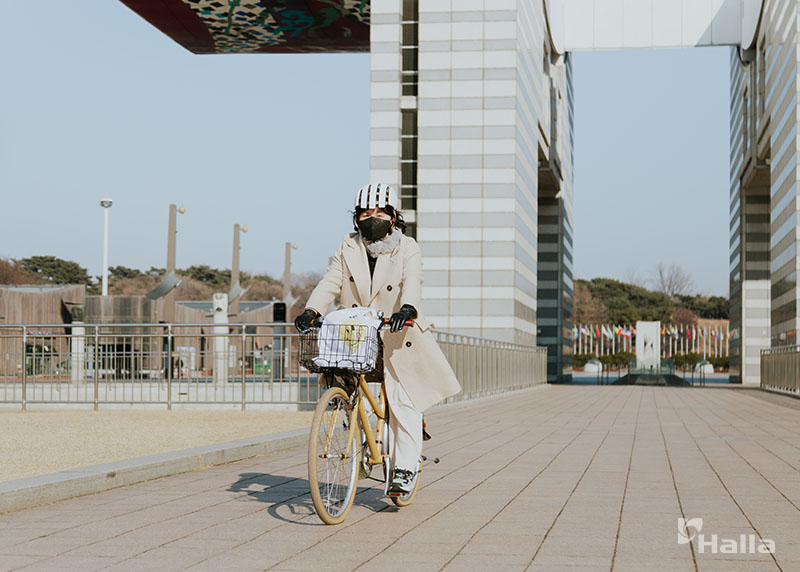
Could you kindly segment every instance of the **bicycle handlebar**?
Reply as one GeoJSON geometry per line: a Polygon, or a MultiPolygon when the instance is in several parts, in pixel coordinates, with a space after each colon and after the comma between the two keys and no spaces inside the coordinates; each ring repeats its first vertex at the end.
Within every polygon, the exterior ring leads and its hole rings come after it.
{"type": "MultiPolygon", "coordinates": [[[[311,327],[318,328],[322,326],[323,322],[323,318],[324,317],[320,316],[311,322],[311,327]]],[[[414,319],[409,319],[404,322],[404,327],[412,326],[416,323],[414,319]]],[[[382,325],[378,328],[380,329],[389,324],[390,320],[389,318],[382,318],[382,325]]]]}
{"type": "MultiPolygon", "coordinates": [[[[408,326],[412,326],[416,323],[414,319],[409,319],[404,322],[404,327],[408,326]]],[[[389,324],[390,320],[389,318],[383,318],[383,325],[385,326],[389,324]]]]}

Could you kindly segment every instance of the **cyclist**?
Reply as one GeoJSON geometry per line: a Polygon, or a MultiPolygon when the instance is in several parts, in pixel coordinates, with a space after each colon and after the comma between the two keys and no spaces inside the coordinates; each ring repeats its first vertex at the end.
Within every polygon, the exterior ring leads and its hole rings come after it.
{"type": "Polygon", "coordinates": [[[420,312],[422,278],[421,251],[415,240],[403,234],[406,228],[394,189],[387,185],[379,183],[364,186],[356,193],[353,217],[354,231],[343,238],[323,277],[312,293],[303,312],[294,320],[298,331],[306,330],[340,295],[341,307],[370,307],[390,316],[389,324],[392,335],[383,336],[385,385],[390,414],[391,494],[405,494],[413,490],[422,448],[423,434],[422,411],[462,389],[430,330],[431,325],[420,312]],[[402,328],[409,319],[415,320],[413,327],[402,328]]]}

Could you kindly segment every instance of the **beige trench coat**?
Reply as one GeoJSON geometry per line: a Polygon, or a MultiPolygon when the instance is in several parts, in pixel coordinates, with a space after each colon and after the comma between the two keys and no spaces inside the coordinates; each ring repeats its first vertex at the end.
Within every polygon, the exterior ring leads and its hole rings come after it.
{"type": "Polygon", "coordinates": [[[358,234],[354,233],[345,236],[331,261],[326,273],[312,293],[306,306],[324,315],[337,295],[341,294],[341,307],[365,306],[381,311],[388,318],[405,304],[411,304],[419,313],[414,327],[405,327],[401,332],[393,333],[384,330],[384,363],[391,376],[400,383],[417,409],[422,411],[461,390],[460,384],[430,330],[431,325],[421,314],[421,290],[422,282],[421,251],[415,240],[404,235],[392,253],[379,254],[371,280],[365,247],[358,234]]]}

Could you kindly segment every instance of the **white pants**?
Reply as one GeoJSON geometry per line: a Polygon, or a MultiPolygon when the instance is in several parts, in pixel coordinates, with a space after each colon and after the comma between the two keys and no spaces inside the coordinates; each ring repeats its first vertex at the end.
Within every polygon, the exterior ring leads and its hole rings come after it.
{"type": "Polygon", "coordinates": [[[421,454],[423,441],[422,436],[422,413],[415,408],[402,386],[390,373],[386,367],[385,372],[385,388],[390,411],[389,418],[389,431],[388,435],[390,447],[391,465],[392,470],[396,467],[416,471],[418,462],[421,454]]]}

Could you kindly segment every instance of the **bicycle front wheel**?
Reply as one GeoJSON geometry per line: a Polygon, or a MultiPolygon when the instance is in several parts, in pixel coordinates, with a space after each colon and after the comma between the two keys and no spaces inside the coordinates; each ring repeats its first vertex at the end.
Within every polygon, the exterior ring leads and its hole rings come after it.
{"type": "Polygon", "coordinates": [[[357,487],[358,469],[360,458],[357,427],[351,428],[351,423],[357,423],[347,393],[339,387],[334,387],[327,390],[319,400],[313,418],[309,441],[308,458],[308,473],[311,496],[315,510],[325,524],[339,524],[345,519],[352,505],[357,487]]]}

